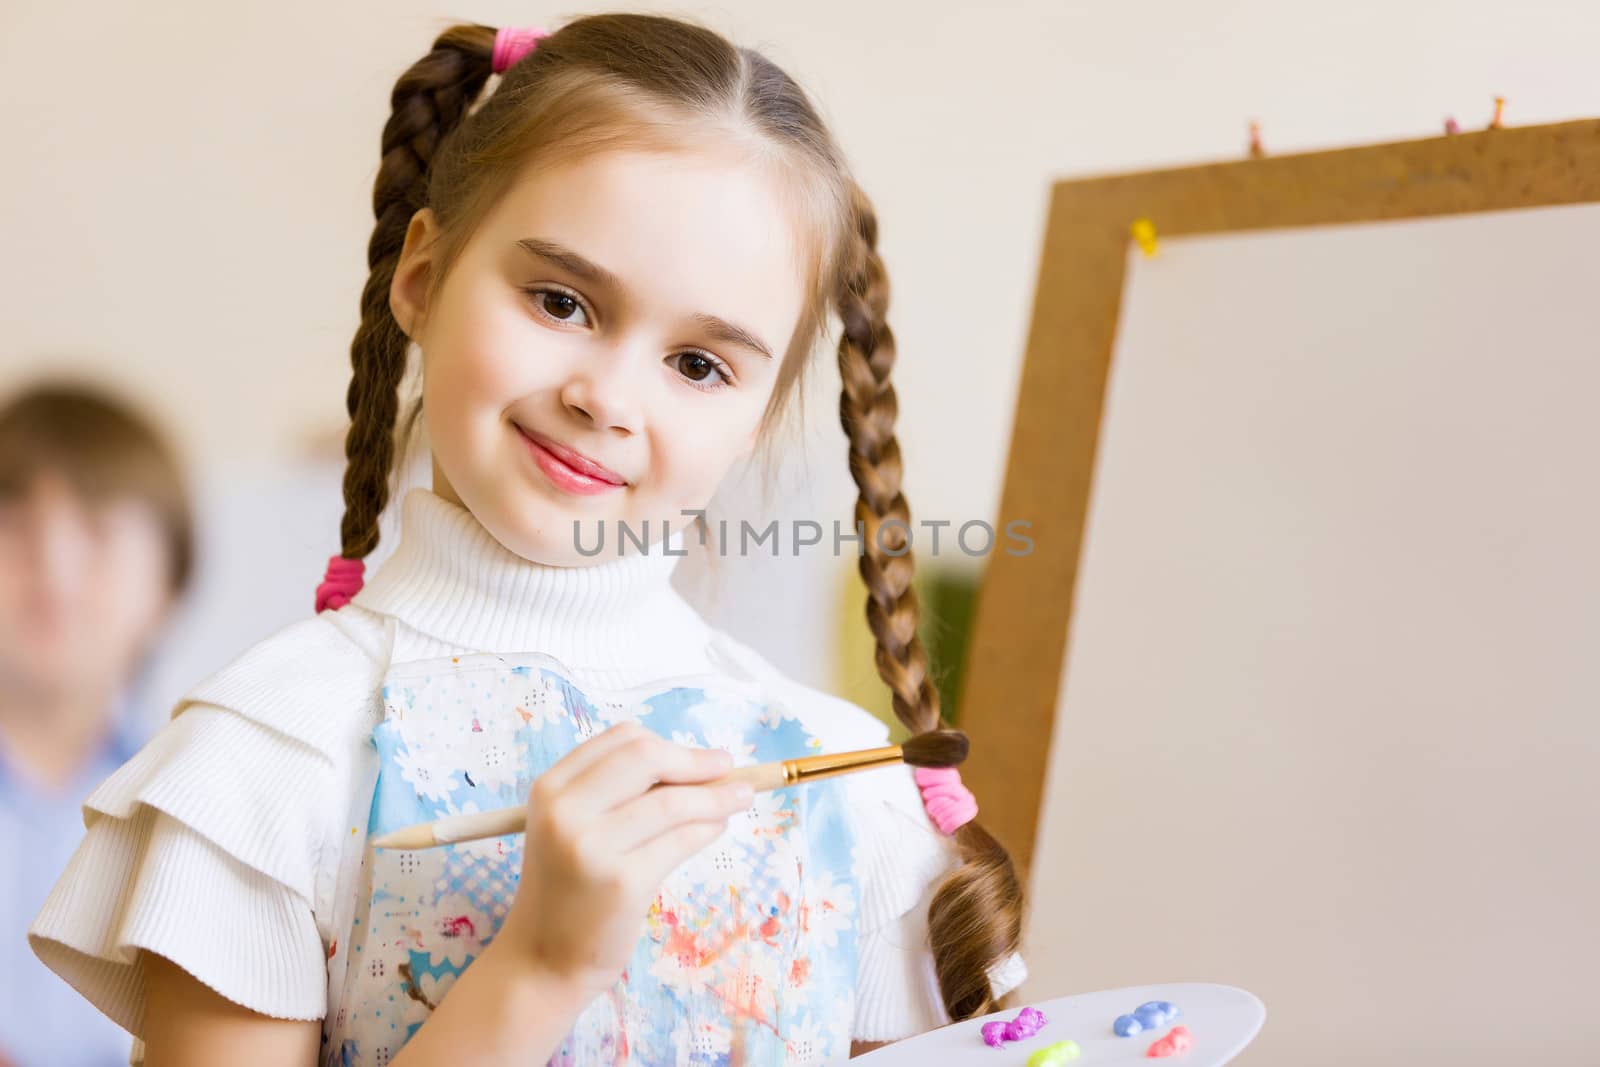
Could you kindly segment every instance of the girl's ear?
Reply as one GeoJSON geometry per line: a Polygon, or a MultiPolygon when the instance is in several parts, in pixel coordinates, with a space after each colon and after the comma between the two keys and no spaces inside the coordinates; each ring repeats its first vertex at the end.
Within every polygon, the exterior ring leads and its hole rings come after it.
{"type": "Polygon", "coordinates": [[[422,208],[413,215],[408,225],[403,245],[390,286],[390,309],[396,321],[407,337],[415,340],[415,329],[420,326],[426,311],[427,293],[431,276],[432,252],[437,226],[431,208],[422,208]]]}

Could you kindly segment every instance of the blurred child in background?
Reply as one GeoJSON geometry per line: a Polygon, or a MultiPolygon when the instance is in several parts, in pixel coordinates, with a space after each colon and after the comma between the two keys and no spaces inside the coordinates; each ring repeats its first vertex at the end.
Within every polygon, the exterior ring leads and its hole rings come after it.
{"type": "Polygon", "coordinates": [[[27,389],[0,405],[0,839],[7,857],[0,888],[0,1065],[125,1066],[131,1038],[42,965],[26,945],[25,931],[84,831],[80,805],[86,794],[146,740],[137,734],[138,678],[155,641],[190,580],[194,535],[186,482],[171,448],[144,418],[101,391],[70,384],[44,384],[27,389]]]}

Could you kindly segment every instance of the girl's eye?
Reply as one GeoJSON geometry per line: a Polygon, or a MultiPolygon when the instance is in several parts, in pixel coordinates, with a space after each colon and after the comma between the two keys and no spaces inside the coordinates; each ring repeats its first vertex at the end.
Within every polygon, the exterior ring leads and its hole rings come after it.
{"type": "MultiPolygon", "coordinates": [[[[547,286],[530,286],[523,289],[531,297],[537,313],[542,318],[562,324],[591,325],[589,315],[581,299],[568,291],[547,286]]],[[[732,384],[732,374],[728,367],[707,353],[691,350],[670,357],[691,386],[706,392],[721,390],[732,384]]]]}
{"type": "Polygon", "coordinates": [[[533,298],[534,305],[541,315],[561,323],[572,323],[587,324],[587,313],[579,299],[566,291],[545,287],[529,287],[524,290],[533,298]]]}
{"type": "Polygon", "coordinates": [[[727,387],[730,383],[730,376],[725,366],[704,353],[695,351],[689,351],[673,355],[672,359],[678,361],[678,369],[689,381],[690,385],[703,391],[715,391],[727,387]]]}

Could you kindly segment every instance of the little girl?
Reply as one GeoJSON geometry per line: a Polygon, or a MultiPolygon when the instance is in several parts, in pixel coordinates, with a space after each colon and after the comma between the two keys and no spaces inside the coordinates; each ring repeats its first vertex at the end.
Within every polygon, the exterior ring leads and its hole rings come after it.
{"type": "Polygon", "coordinates": [[[383,138],[361,324],[353,341],[342,547],[316,597],[319,614],[267,638],[186,696],[163,731],[86,801],[87,835],[29,932],[41,959],[135,1037],[150,1064],[803,1064],[821,1062],[988,1010],[1026,975],[1017,953],[1022,899],[1009,857],[970,819],[976,807],[953,773],[886,768],[758,795],[715,782],[734,765],[888,744],[886,727],[860,708],[787,679],[750,648],[706,623],[669,585],[691,512],[704,507],[733,463],[763,441],[790,401],[831,311],[842,323],[838,349],[870,620],[897,717],[914,733],[942,728],[917,626],[890,372],[895,356],[874,213],[805,93],[770,61],[699,26],[657,16],[606,14],[546,32],[456,26],[398,80],[383,138]],[[363,586],[363,559],[375,548],[396,448],[400,385],[412,341],[418,348],[433,484],[401,498],[398,548],[363,586]],[[418,851],[372,849],[368,837],[450,814],[524,804],[525,834],[418,851]]]}

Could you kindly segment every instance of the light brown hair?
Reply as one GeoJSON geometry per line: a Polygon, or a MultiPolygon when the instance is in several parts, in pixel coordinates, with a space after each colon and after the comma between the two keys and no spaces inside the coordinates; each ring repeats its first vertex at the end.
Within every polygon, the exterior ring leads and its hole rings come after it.
{"type": "MultiPolygon", "coordinates": [[[[390,287],[411,217],[430,207],[442,228],[429,287],[435,291],[477,224],[515,176],[608,149],[674,149],[710,141],[737,149],[783,184],[803,235],[811,241],[807,298],[763,419],[763,438],[800,394],[804,369],[833,312],[839,318],[840,418],[849,440],[849,467],[860,491],[855,514],[867,530],[860,564],[880,675],[891,689],[895,714],[914,734],[944,728],[926,651],[917,635],[918,611],[899,449],[895,436],[894,337],[885,319],[890,285],[876,246],[878,224],[872,204],[853,179],[842,153],[803,90],[770,60],[693,23],[647,14],[610,14],[578,18],[543,40],[478,103],[490,75],[495,29],[473,24],[451,27],[400,77],[393,90],[373,197],[376,224],[368,246],[369,276],[361,297],[362,320],[352,343],[341,550],[346,558],[364,558],[378,544],[378,517],[387,503],[408,340],[389,309],[390,287]]],[[[931,948],[945,1007],[958,1021],[995,1009],[986,970],[1017,949],[1024,900],[1007,851],[973,821],[955,834],[964,861],[935,892],[929,915],[931,948]]]]}
{"type": "Polygon", "coordinates": [[[195,539],[191,507],[183,471],[172,447],[154,425],[131,405],[100,388],[64,381],[36,383],[11,397],[0,408],[0,500],[27,495],[37,478],[48,473],[61,477],[86,501],[98,503],[117,498],[131,498],[148,506],[155,514],[166,536],[171,593],[181,595],[192,577],[195,539]]]}

